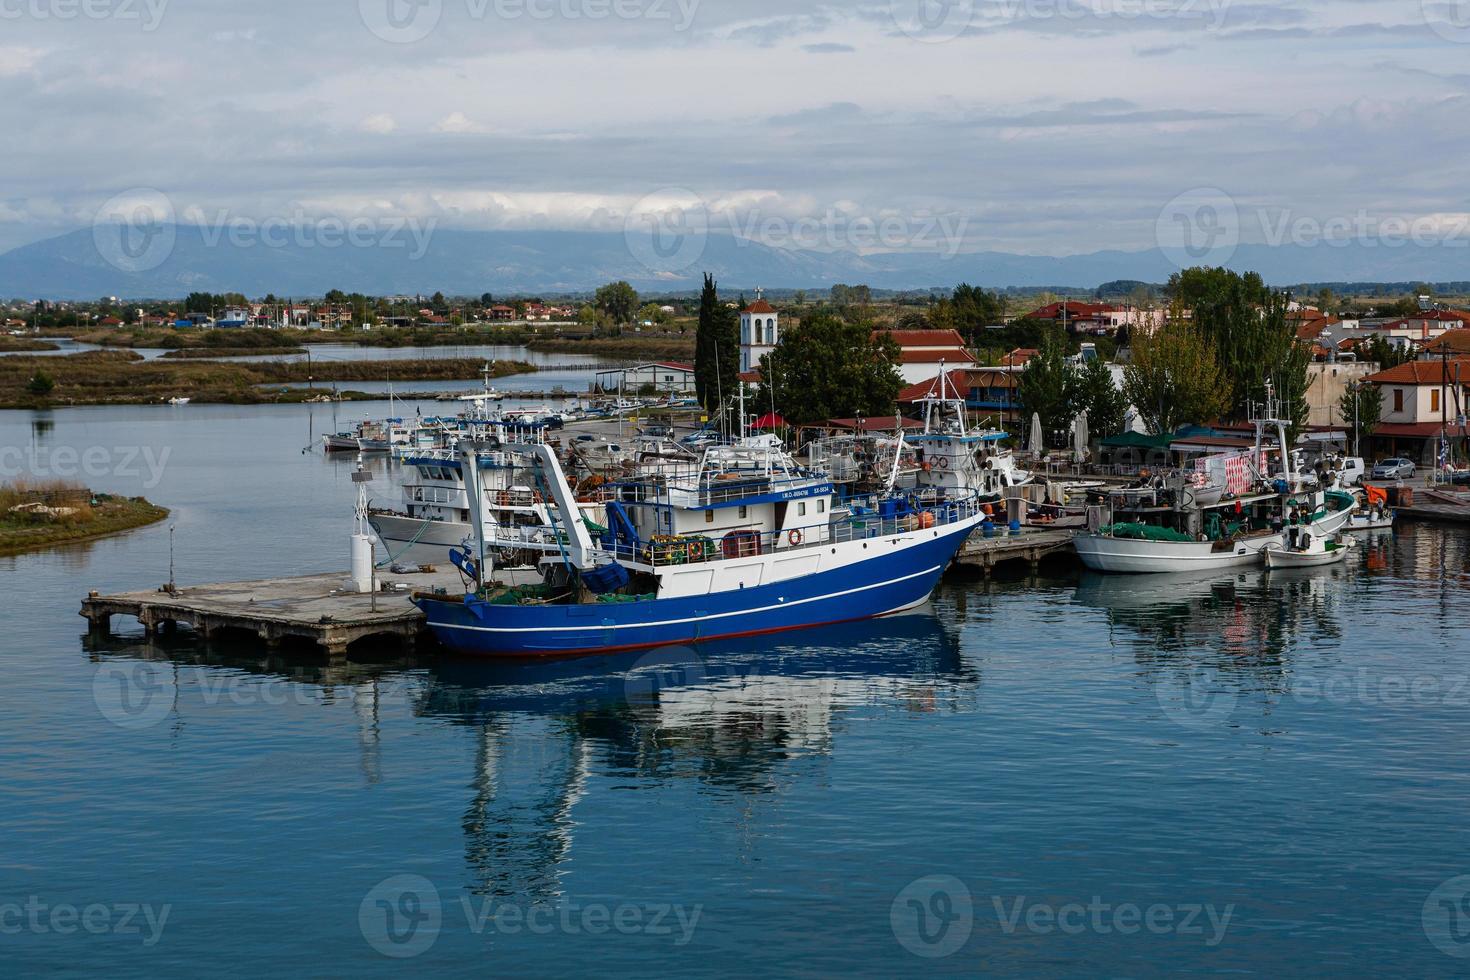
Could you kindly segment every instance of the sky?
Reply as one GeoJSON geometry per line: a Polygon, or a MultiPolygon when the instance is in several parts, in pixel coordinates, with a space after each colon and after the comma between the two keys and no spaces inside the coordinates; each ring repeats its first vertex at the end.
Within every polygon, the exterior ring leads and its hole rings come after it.
{"type": "Polygon", "coordinates": [[[779,0],[0,0],[0,124],[7,136],[0,164],[0,250],[57,235],[147,199],[185,223],[411,220],[464,229],[626,229],[642,222],[691,219],[771,244],[862,251],[1003,251],[1050,256],[1167,245],[1172,234],[1209,238],[1223,221],[1243,243],[1403,234],[1469,239],[1470,0],[890,0],[845,4],[779,0]]]}

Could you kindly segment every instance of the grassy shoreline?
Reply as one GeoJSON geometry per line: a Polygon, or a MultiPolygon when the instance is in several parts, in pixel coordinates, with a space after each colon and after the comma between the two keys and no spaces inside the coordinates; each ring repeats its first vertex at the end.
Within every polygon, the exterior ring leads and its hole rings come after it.
{"type": "Polygon", "coordinates": [[[524,346],[535,351],[589,354],[626,359],[692,359],[694,352],[694,332],[629,333],[612,337],[594,337],[586,327],[542,327],[481,325],[441,328],[379,328],[346,332],[260,329],[198,330],[119,328],[85,330],[69,334],[74,340],[109,348],[168,349],[170,357],[197,358],[279,353],[291,348],[294,353],[318,344],[341,344],[370,347],[524,346]],[[555,333],[539,332],[555,328],[555,333]]]}
{"type": "MultiPolygon", "coordinates": [[[[398,383],[421,381],[480,381],[485,361],[479,358],[455,358],[390,361],[266,362],[247,363],[201,359],[146,361],[131,351],[90,351],[61,357],[27,357],[22,354],[0,358],[0,408],[30,408],[81,405],[156,404],[174,397],[187,397],[194,403],[249,404],[301,402],[324,395],[333,382],[391,381],[398,383]],[[35,393],[33,378],[45,376],[52,386],[44,395],[35,393]],[[310,381],[318,387],[315,391],[305,388],[310,381]]],[[[499,361],[491,363],[492,378],[535,372],[535,366],[523,362],[499,361]]],[[[380,397],[365,393],[353,393],[345,399],[380,397]]]]}
{"type": "Polygon", "coordinates": [[[161,356],[165,359],[215,359],[241,357],[298,355],[307,353],[307,348],[284,346],[282,347],[258,348],[247,347],[231,348],[173,348],[161,356]]]}
{"type": "MultiPolygon", "coordinates": [[[[93,495],[83,489],[82,494],[90,499],[85,506],[86,520],[69,519],[39,520],[16,514],[8,508],[0,514],[0,556],[9,556],[59,546],[110,537],[160,522],[169,516],[170,510],[151,503],[142,497],[130,498],[101,494],[93,495]]],[[[6,489],[5,499],[24,499],[29,495],[22,489],[6,489]]],[[[49,493],[29,494],[38,502],[49,499],[49,493]]]]}
{"type": "Polygon", "coordinates": [[[13,337],[8,335],[0,334],[0,352],[28,352],[55,351],[61,349],[58,345],[48,341],[29,338],[13,337]]]}

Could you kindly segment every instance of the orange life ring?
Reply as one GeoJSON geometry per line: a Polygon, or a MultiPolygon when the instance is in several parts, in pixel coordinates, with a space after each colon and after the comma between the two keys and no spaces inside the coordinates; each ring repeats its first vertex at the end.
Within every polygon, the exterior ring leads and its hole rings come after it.
{"type": "Polygon", "coordinates": [[[803,532],[799,529],[791,529],[788,533],[788,541],[790,545],[795,546],[799,545],[803,542],[804,538],[803,532]]]}

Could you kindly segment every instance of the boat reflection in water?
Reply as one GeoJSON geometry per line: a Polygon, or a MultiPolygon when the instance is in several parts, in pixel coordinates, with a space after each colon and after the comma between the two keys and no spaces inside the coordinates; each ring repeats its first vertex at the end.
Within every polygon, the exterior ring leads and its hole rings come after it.
{"type": "Polygon", "coordinates": [[[695,792],[733,799],[738,820],[754,824],[781,801],[780,789],[821,770],[846,725],[891,714],[974,711],[980,674],[961,659],[957,638],[927,605],[893,617],[751,640],[716,641],[694,647],[669,647],[605,658],[528,663],[398,659],[379,665],[357,662],[304,666],[249,646],[200,648],[181,635],[177,644],[109,639],[94,655],[102,662],[141,665],[162,675],[155,683],[172,691],[171,726],[183,738],[191,715],[207,712],[194,693],[211,685],[189,672],[241,676],[259,684],[284,678],[305,691],[295,702],[326,706],[349,700],[356,711],[361,775],[368,785],[382,780],[382,756],[400,757],[425,719],[462,727],[474,744],[469,789],[461,818],[470,893],[533,902],[560,897],[578,825],[596,818],[575,812],[593,777],[639,788],[690,786],[695,792]]]}
{"type": "Polygon", "coordinates": [[[1269,573],[1262,569],[1190,575],[1117,577],[1088,573],[1078,582],[1076,601],[1105,612],[1113,648],[1129,650],[1140,669],[1140,681],[1151,689],[1166,714],[1190,726],[1246,722],[1254,714],[1269,715],[1275,701],[1289,693],[1292,662],[1304,645],[1335,646],[1344,638],[1337,611],[1346,600],[1354,568],[1349,565],[1320,570],[1315,575],[1269,573]]]}
{"type": "Polygon", "coordinates": [[[717,641],[695,647],[668,647],[607,659],[539,663],[449,662],[434,666],[414,710],[422,716],[444,718],[473,730],[477,746],[474,794],[464,816],[468,863],[475,877],[471,891],[505,897],[549,898],[558,894],[562,866],[573,847],[573,810],[583,795],[589,771],[647,786],[681,779],[694,780],[699,791],[739,799],[741,820],[757,822],[763,809],[779,805],[781,787],[812,772],[800,762],[829,757],[845,722],[892,711],[929,713],[972,710],[978,693],[978,673],[962,663],[957,645],[927,606],[911,613],[760,641],[717,641]]]}

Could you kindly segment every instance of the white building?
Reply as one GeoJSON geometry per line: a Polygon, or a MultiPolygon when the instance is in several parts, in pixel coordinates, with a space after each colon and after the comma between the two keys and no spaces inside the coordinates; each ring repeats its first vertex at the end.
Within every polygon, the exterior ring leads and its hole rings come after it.
{"type": "Polygon", "coordinates": [[[744,374],[758,369],[762,356],[771,353],[779,341],[779,316],[771,305],[760,297],[740,312],[740,373],[744,374]]]}
{"type": "Polygon", "coordinates": [[[944,370],[959,368],[964,369],[975,366],[975,360],[964,348],[963,338],[955,330],[882,330],[873,332],[874,341],[881,339],[883,334],[889,335],[900,348],[898,371],[905,384],[910,385],[934,379],[944,370]]]}
{"type": "Polygon", "coordinates": [[[597,374],[596,383],[601,390],[609,393],[621,391],[633,396],[644,390],[650,390],[660,393],[692,394],[695,390],[694,365],[678,362],[653,362],[623,369],[603,371],[597,374]]]}

